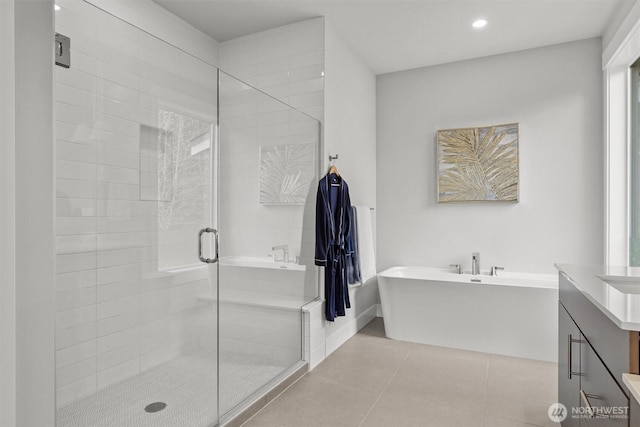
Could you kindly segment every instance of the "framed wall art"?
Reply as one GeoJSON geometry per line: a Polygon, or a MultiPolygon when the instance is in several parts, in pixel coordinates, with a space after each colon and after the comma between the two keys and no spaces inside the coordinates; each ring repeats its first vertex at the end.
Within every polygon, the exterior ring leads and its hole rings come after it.
{"type": "Polygon", "coordinates": [[[266,205],[304,204],[308,194],[310,186],[314,176],[314,143],[304,143],[300,144],[292,144],[260,146],[260,203],[266,205]]]}
{"type": "Polygon", "coordinates": [[[441,130],[437,131],[438,187],[438,202],[499,201],[508,201],[517,202],[519,198],[519,159],[518,155],[519,133],[519,123],[492,126],[441,130]]]}

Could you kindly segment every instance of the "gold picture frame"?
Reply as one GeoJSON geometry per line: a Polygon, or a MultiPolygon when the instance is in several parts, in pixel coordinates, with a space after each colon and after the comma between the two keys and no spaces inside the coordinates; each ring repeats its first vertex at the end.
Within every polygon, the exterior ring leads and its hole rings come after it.
{"type": "Polygon", "coordinates": [[[519,123],[509,123],[500,125],[481,127],[437,130],[438,188],[438,203],[481,201],[502,201],[517,202],[519,198],[519,123]]]}

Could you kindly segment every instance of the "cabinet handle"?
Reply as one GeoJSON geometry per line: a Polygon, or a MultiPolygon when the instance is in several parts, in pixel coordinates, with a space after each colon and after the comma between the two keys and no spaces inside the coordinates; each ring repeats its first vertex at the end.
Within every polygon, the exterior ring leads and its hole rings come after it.
{"type": "Polygon", "coordinates": [[[585,393],[584,390],[580,389],[580,393],[581,399],[585,407],[590,418],[608,418],[608,416],[604,414],[601,414],[596,411],[591,404],[589,399],[596,399],[600,400],[604,399],[600,396],[585,393]]]}
{"type": "Polygon", "coordinates": [[[573,375],[578,376],[582,376],[582,373],[578,372],[574,372],[572,369],[572,344],[574,343],[578,343],[582,344],[586,341],[578,339],[573,339],[571,334],[569,334],[568,337],[568,379],[571,380],[573,375]]]}

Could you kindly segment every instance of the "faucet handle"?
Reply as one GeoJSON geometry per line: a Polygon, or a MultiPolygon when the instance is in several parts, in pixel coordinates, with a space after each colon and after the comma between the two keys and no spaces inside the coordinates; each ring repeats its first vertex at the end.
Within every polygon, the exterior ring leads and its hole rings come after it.
{"type": "Polygon", "coordinates": [[[504,270],[504,267],[494,266],[492,266],[490,271],[490,275],[493,276],[497,276],[497,271],[500,270],[504,270]]]}
{"type": "Polygon", "coordinates": [[[462,271],[461,264],[451,264],[448,266],[453,267],[456,269],[456,273],[458,274],[462,274],[462,271]]]}

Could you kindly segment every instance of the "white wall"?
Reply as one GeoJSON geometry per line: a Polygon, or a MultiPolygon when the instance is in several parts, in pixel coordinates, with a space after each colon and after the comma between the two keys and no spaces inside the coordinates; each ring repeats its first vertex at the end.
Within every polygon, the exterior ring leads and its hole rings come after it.
{"type": "Polygon", "coordinates": [[[2,6],[3,24],[8,23],[7,31],[15,31],[7,39],[11,46],[6,54],[15,53],[15,62],[10,58],[2,72],[9,80],[2,85],[3,103],[8,100],[11,105],[4,105],[2,112],[3,131],[2,152],[2,196],[8,196],[2,204],[2,254],[9,257],[2,264],[2,377],[2,399],[7,398],[3,403],[1,421],[21,426],[44,426],[53,424],[54,410],[53,329],[53,285],[54,259],[49,255],[53,253],[53,117],[52,84],[53,53],[51,48],[53,28],[53,2],[46,0],[37,1],[19,0],[2,6]],[[12,82],[15,92],[4,99],[5,91],[11,91],[12,82]],[[11,369],[13,374],[3,370],[11,369]]]}
{"type": "Polygon", "coordinates": [[[14,22],[14,1],[0,1],[0,39],[4,40],[5,58],[0,64],[0,136],[0,198],[3,202],[0,212],[0,377],[0,425],[13,426],[16,422],[15,406],[16,402],[15,387],[16,358],[15,347],[16,332],[15,327],[15,45],[14,22]]]}
{"type": "MultiPolygon", "coordinates": [[[[325,171],[329,165],[328,155],[339,155],[336,165],[341,175],[349,185],[351,201],[353,205],[364,205],[376,209],[376,86],[375,75],[341,38],[340,34],[327,21],[325,31],[325,108],[323,165],[325,171]]],[[[351,307],[344,318],[336,318],[335,322],[326,322],[326,354],[328,355],[376,315],[377,283],[373,278],[371,283],[364,287],[357,287],[350,290],[351,307]]],[[[373,214],[375,231],[376,210],[373,214]]]]}
{"type": "Polygon", "coordinates": [[[445,267],[451,263],[460,263],[469,270],[471,251],[480,252],[482,269],[498,264],[512,271],[554,273],[553,263],[601,263],[603,259],[603,141],[602,75],[600,65],[601,39],[576,42],[467,61],[382,75],[377,79],[378,131],[377,161],[378,221],[378,269],[396,265],[411,265],[445,267]],[[438,129],[520,122],[520,203],[480,203],[436,204],[436,161],[435,134],[438,129]]]}
{"type": "Polygon", "coordinates": [[[0,68],[0,127],[1,135],[0,156],[0,197],[3,201],[0,213],[0,348],[0,424],[4,426],[21,425],[52,425],[54,420],[53,321],[53,258],[47,255],[53,253],[53,131],[52,80],[53,58],[51,35],[53,30],[53,1],[12,0],[0,2],[1,35],[5,43],[5,57],[0,68]]]}
{"type": "Polygon", "coordinates": [[[325,81],[325,94],[324,155],[323,165],[328,168],[329,164],[328,155],[340,154],[336,164],[341,174],[349,184],[352,204],[376,207],[376,103],[375,76],[371,69],[353,53],[349,46],[344,43],[328,21],[326,27],[325,66],[326,70],[325,81]]]}

